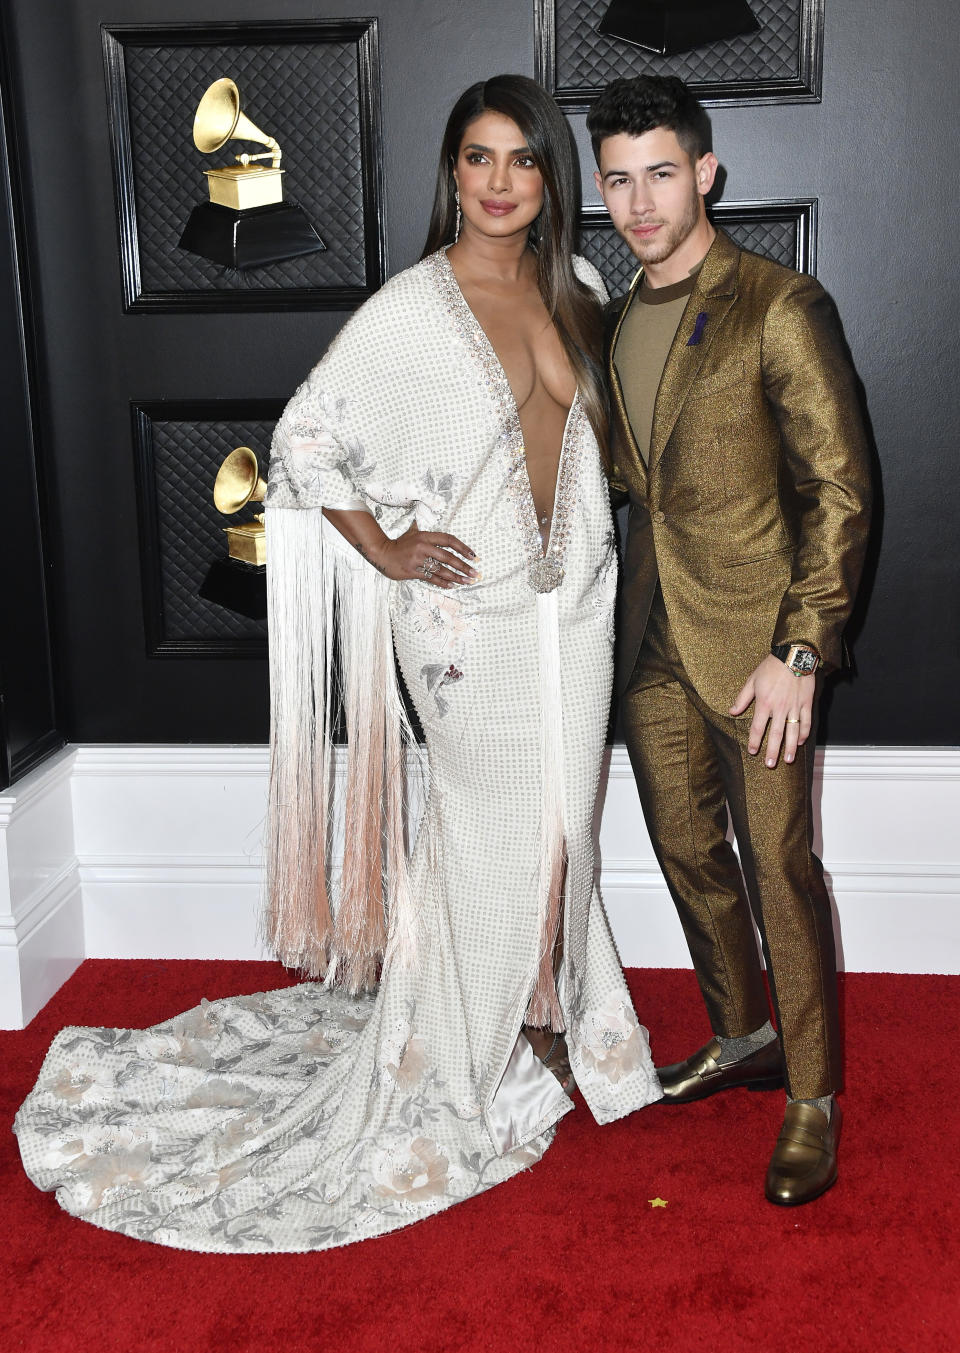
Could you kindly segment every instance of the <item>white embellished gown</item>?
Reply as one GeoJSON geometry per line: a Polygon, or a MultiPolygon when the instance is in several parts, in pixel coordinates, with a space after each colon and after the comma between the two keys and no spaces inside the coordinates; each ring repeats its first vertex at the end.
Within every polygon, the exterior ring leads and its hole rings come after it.
{"type": "MultiPolygon", "coordinates": [[[[377,990],[356,996],[320,980],[264,994],[209,1002],[145,1031],[68,1027],[57,1036],[15,1124],[26,1172],[74,1216],[133,1237],[191,1250],[247,1253],[322,1249],[390,1232],[474,1195],[538,1161],[572,1102],[520,1034],[543,955],[543,862],[558,815],[565,857],[562,959],[556,985],[576,1084],[598,1124],[611,1122],[660,1098],[661,1092],[594,883],[593,816],[610,699],[616,559],[608,495],[592,430],[576,397],[565,428],[549,547],[543,552],[523,457],[519,417],[505,376],[442,251],[395,277],[353,317],[289,404],[274,435],[267,506],[268,553],[281,563],[284,527],[309,538],[310,568],[340,574],[340,628],[351,605],[372,628],[385,623],[425,735],[429,788],[401,899],[387,898],[390,937],[377,990]],[[319,516],[321,508],[364,506],[392,537],[409,527],[452,532],[474,549],[481,578],[454,591],[380,578],[319,516]]],[[[302,935],[279,947],[285,960],[334,976],[329,937],[302,935]]],[[[578,258],[579,275],[602,292],[595,270],[578,258]]],[[[285,931],[284,898],[273,934],[285,931]]]]}

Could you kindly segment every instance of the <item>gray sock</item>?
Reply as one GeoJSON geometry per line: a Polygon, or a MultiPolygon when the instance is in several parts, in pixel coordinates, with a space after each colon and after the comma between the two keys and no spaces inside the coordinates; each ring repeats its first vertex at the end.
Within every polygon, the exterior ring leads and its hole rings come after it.
{"type": "Polygon", "coordinates": [[[726,1066],[741,1060],[755,1052],[776,1038],[776,1032],[768,1019],[759,1029],[747,1035],[731,1038],[722,1038],[715,1034],[721,1048],[719,1062],[720,1066],[726,1066]]]}
{"type": "Polygon", "coordinates": [[[796,1100],[790,1099],[789,1102],[794,1103],[802,1103],[811,1105],[820,1110],[825,1116],[829,1122],[831,1115],[834,1096],[832,1093],[825,1096],[813,1099],[796,1100]]]}

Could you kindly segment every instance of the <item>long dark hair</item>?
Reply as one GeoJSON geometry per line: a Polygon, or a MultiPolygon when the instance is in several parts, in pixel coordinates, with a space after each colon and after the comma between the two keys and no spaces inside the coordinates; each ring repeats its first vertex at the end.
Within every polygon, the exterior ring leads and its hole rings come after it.
{"type": "Polygon", "coordinates": [[[594,292],[577,278],[572,266],[581,197],[579,159],[570,126],[552,98],[533,80],[521,75],[504,74],[472,85],[456,102],[447,121],[441,149],[435,198],[422,258],[453,242],[456,225],[456,186],[453,174],[466,128],[486,111],[508,117],[519,127],[544,182],[544,205],[531,230],[531,242],[537,249],[538,289],[576,376],[582,403],[607,462],[607,409],[601,369],[602,312],[594,292]]]}

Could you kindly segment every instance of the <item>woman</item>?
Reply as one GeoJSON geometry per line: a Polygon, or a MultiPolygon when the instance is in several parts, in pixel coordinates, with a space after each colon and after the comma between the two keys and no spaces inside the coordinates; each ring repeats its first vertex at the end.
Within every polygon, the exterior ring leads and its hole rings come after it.
{"type": "Polygon", "coordinates": [[[600,279],[571,253],[579,178],[566,121],[534,81],[505,75],[470,88],[448,120],[426,254],[357,312],[287,407],[274,438],[267,505],[273,741],[268,852],[270,938],[282,960],[326,982],[208,1004],[144,1033],[76,1029],[60,1035],[17,1122],[26,1168],[73,1213],[134,1236],[195,1250],[315,1250],[391,1231],[502,1181],[540,1158],[571,1101],[563,1087],[562,1030],[575,1077],[595,1118],[603,1124],[661,1097],[643,1030],[636,1020],[593,880],[592,818],[609,702],[615,551],[597,440],[604,422],[597,364],[600,279]],[[391,631],[401,671],[426,737],[429,785],[413,857],[406,862],[401,781],[405,720],[391,650],[391,631]],[[341,678],[349,743],[343,822],[327,817],[333,677],[341,678]],[[326,851],[343,831],[342,871],[331,881],[326,851]],[[383,963],[377,995],[366,992],[383,963]]]}

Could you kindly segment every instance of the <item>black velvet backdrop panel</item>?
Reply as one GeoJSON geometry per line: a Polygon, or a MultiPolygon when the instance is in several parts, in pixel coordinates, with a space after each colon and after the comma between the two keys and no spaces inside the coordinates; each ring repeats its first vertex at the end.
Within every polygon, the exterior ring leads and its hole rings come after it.
{"type": "Polygon", "coordinates": [[[282,409],[278,401],[168,401],[131,407],[140,511],[140,560],[148,656],[176,659],[190,656],[262,658],[266,652],[266,614],[249,614],[257,595],[266,595],[263,579],[235,578],[245,612],[227,604],[206,586],[211,567],[227,559],[224,527],[250,521],[263,505],[255,502],[226,517],[214,505],[211,488],[223,459],[238,447],[248,447],[256,457],[259,477],[269,478],[269,450],[273,427],[282,409]]]}
{"type": "MultiPolygon", "coordinates": [[[[261,741],[267,734],[266,664],[260,658],[152,654],[144,592],[143,541],[131,407],[217,401],[228,429],[243,401],[284,401],[325,349],[349,311],[124,314],[100,24],[196,23],[196,0],[130,0],[109,8],[100,0],[9,0],[11,55],[19,77],[20,156],[36,286],[35,324],[44,374],[42,460],[51,527],[46,576],[53,604],[55,656],[60,672],[58,719],[76,741],[261,741]]],[[[948,48],[958,24],[954,0],[933,0],[920,11],[894,0],[824,0],[821,102],[713,106],[714,145],[726,175],[722,203],[816,203],[816,274],[836,301],[863,390],[875,446],[879,507],[867,578],[850,632],[857,672],[834,683],[826,708],[826,732],[832,744],[939,745],[960,742],[955,691],[960,632],[960,563],[956,546],[960,474],[960,386],[955,373],[957,283],[949,223],[960,205],[951,156],[960,131],[948,48]]],[[[471,7],[432,0],[393,0],[379,8],[383,177],[382,224],[388,275],[415,261],[425,236],[443,121],[457,95],[473,80],[505,70],[535,73],[534,0],[477,0],[471,7]]],[[[303,20],[300,0],[228,0],[207,0],[204,23],[303,20]]],[[[310,18],[358,19],[371,12],[366,0],[314,0],[310,18]]],[[[583,113],[569,113],[582,158],[585,206],[597,204],[583,113]]],[[[614,275],[631,265],[608,237],[604,246],[614,275]]],[[[165,482],[167,512],[176,515],[176,486],[165,482]]],[[[789,251],[797,228],[794,221],[776,247],[789,251]]],[[[170,422],[170,454],[183,449],[170,422]]],[[[170,144],[182,142],[182,127],[170,127],[170,144]]]]}
{"type": "Polygon", "coordinates": [[[305,308],[343,308],[357,305],[383,281],[377,21],[319,21],[300,23],[215,23],[111,26],[102,31],[126,303],[129,309],[178,310],[305,308]],[[194,114],[208,86],[225,77],[237,85],[242,113],[265,135],[273,135],[281,146],[283,199],[297,204],[321,235],[325,248],[251,269],[228,269],[180,248],[179,240],[193,208],[207,197],[206,170],[231,166],[240,151],[261,153],[260,142],[233,139],[207,155],[192,143],[194,114]]]}
{"type": "Polygon", "coordinates": [[[758,103],[768,101],[802,102],[819,98],[821,73],[823,0],[751,0],[751,9],[759,26],[756,31],[665,57],[597,31],[610,0],[534,0],[536,19],[537,75],[566,109],[585,111],[594,95],[608,81],[619,76],[658,74],[677,76],[693,86],[701,99],[710,102],[758,103]]]}
{"type": "Polygon", "coordinates": [[[178,249],[177,242],[193,205],[207,196],[204,170],[233,162],[233,155],[244,149],[260,151],[261,145],[229,144],[210,156],[197,151],[189,134],[193,114],[206,87],[223,72],[238,84],[244,112],[280,141],[284,154],[284,193],[301,204],[316,227],[330,242],[326,250],[253,270],[240,283],[260,287],[365,285],[362,197],[356,192],[362,177],[355,45],[346,42],[193,46],[156,43],[128,50],[128,74],[133,141],[138,159],[137,194],[141,227],[141,264],[145,291],[215,288],[222,284],[223,268],[178,249]],[[316,133],[324,129],[330,133],[325,145],[316,133]],[[315,113],[306,127],[305,106],[315,113]]]}

